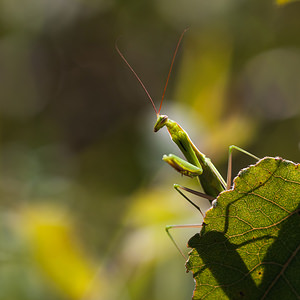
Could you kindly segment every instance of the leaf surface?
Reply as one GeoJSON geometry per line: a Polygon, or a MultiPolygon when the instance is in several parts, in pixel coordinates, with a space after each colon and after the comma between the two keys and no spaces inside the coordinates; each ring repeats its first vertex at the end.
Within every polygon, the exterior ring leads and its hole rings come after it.
{"type": "Polygon", "coordinates": [[[265,157],[255,165],[242,170],[235,179],[233,189],[221,193],[217,199],[218,203],[216,207],[209,210],[206,214],[201,232],[190,239],[188,245],[193,249],[186,264],[187,270],[192,272],[196,283],[193,299],[285,299],[300,299],[300,217],[299,213],[300,193],[300,166],[289,161],[278,158],[265,157]]]}

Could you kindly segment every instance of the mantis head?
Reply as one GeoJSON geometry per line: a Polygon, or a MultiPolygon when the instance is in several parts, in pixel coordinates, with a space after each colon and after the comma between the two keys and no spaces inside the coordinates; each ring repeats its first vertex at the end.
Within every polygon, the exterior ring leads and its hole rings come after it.
{"type": "Polygon", "coordinates": [[[165,126],[168,121],[168,116],[166,115],[158,115],[157,120],[154,127],[154,132],[157,132],[158,131],[165,126]]]}

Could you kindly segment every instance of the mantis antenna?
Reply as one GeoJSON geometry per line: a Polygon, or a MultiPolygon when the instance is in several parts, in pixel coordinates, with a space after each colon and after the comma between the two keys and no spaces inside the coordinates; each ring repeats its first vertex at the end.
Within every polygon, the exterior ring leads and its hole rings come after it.
{"type": "Polygon", "coordinates": [[[162,98],[160,104],[159,110],[157,111],[156,107],[153,100],[148,91],[144,85],[142,81],[132,67],[124,56],[119,49],[117,45],[117,41],[116,40],[115,47],[118,53],[123,60],[129,68],[136,78],[140,84],[147,95],[152,105],[157,116],[159,115],[161,110],[163,101],[171,73],[175,59],[177,53],[181,42],[183,37],[185,33],[189,28],[186,28],[182,33],[179,39],[172,59],[171,64],[167,78],[166,83],[164,87],[162,98]]]}
{"type": "Polygon", "coordinates": [[[173,56],[171,63],[171,64],[167,78],[163,93],[158,112],[158,114],[160,113],[165,94],[169,80],[170,76],[173,66],[176,56],[179,47],[183,37],[186,32],[189,28],[188,26],[182,33],[179,39],[176,47],[173,56]]]}
{"type": "Polygon", "coordinates": [[[146,93],[155,111],[156,115],[158,115],[158,113],[155,105],[154,102],[151,97],[148,91],[144,85],[142,81],[131,66],[126,59],[119,49],[117,45],[117,41],[116,40],[115,47],[118,53],[123,60],[132,72],[139,82],[146,93]]]}

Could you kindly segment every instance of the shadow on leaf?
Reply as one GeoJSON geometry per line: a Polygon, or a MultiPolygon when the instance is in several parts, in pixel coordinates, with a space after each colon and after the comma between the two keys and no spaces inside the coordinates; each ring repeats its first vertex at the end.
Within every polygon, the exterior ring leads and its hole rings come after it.
{"type": "MultiPolygon", "coordinates": [[[[224,233],[215,231],[209,231],[201,237],[198,233],[190,239],[188,245],[190,247],[195,249],[202,260],[202,266],[198,266],[199,270],[194,273],[194,277],[198,276],[202,272],[209,270],[216,281],[216,285],[207,288],[207,296],[211,293],[216,293],[216,289],[222,289],[223,291],[229,299],[258,299],[257,297],[262,294],[260,289],[257,286],[251,276],[251,273],[238,252],[237,249],[257,240],[248,241],[239,245],[232,244],[226,237],[224,233]]],[[[258,239],[268,239],[273,237],[266,236],[258,239]]],[[[203,282],[202,288],[204,288],[205,283],[203,282]]],[[[193,268],[190,264],[189,269],[193,268]]]]}

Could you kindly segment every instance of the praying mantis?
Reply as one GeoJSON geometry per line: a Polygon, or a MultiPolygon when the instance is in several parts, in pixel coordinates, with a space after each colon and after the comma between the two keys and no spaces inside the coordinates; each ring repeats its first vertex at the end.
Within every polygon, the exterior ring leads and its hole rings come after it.
{"type": "MultiPolygon", "coordinates": [[[[189,29],[187,28],[182,33],[179,39],[171,62],[159,108],[158,111],[152,98],[141,80],[119,49],[117,45],[116,46],[117,52],[134,75],[144,90],[156,114],[157,119],[154,128],[154,132],[157,132],[164,127],[166,127],[172,140],[178,147],[186,159],[186,161],[175,155],[171,154],[163,156],[163,160],[181,174],[190,177],[196,177],[203,190],[203,192],[193,190],[175,183],[173,188],[178,192],[204,216],[199,206],[189,199],[182,191],[185,191],[195,195],[209,200],[213,207],[216,207],[217,203],[216,197],[222,192],[230,189],[231,185],[232,161],[232,151],[235,149],[259,161],[259,158],[252,154],[234,145],[229,146],[228,158],[227,181],[225,181],[217,169],[208,157],[199,150],[194,144],[185,130],[176,122],[172,120],[166,115],[160,114],[165,94],[175,59],[180,44],[186,31],[189,29]]],[[[184,258],[186,258],[184,254],[175,241],[170,233],[170,229],[175,228],[201,228],[203,224],[189,224],[185,225],[172,225],[166,226],[166,232],[175,246],[184,258]]]]}

